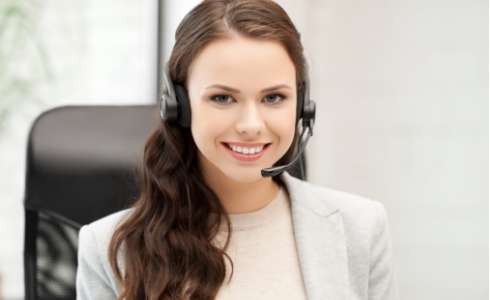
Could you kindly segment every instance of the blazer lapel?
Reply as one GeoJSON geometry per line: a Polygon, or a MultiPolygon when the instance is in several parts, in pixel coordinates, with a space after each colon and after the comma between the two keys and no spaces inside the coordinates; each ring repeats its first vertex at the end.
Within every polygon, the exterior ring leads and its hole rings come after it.
{"type": "Polygon", "coordinates": [[[348,288],[348,265],[343,223],[341,215],[338,209],[312,192],[311,184],[294,177],[284,171],[281,176],[287,187],[291,203],[293,226],[299,259],[308,300],[341,299],[346,299],[348,288]]]}

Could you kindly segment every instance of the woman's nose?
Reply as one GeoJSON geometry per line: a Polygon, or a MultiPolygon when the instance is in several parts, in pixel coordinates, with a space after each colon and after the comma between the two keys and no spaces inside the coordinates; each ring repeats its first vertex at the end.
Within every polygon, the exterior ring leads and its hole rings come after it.
{"type": "Polygon", "coordinates": [[[247,103],[247,104],[242,111],[236,123],[236,127],[237,131],[241,134],[246,133],[250,135],[256,135],[263,131],[264,121],[260,112],[260,111],[255,103],[247,103]]]}

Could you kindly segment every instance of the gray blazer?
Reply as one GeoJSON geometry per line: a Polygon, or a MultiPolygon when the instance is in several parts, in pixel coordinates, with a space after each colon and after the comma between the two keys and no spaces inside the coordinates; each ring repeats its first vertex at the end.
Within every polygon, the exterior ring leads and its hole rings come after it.
{"type": "MultiPolygon", "coordinates": [[[[386,211],[382,203],[364,197],[328,188],[297,179],[284,171],[281,175],[290,194],[293,224],[298,254],[308,299],[313,300],[361,299],[378,300],[399,300],[397,282],[394,270],[392,244],[386,211]]],[[[127,209],[102,218],[82,227],[79,234],[78,259],[78,267],[76,277],[77,300],[100,299],[115,299],[120,289],[115,280],[107,258],[107,249],[114,227],[130,209],[127,209]]]]}

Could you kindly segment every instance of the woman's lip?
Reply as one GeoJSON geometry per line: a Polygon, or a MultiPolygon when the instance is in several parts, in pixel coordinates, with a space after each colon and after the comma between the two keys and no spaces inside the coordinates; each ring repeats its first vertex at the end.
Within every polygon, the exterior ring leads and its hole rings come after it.
{"type": "Polygon", "coordinates": [[[249,148],[257,147],[270,144],[271,143],[256,143],[252,144],[248,143],[242,143],[236,142],[238,143],[232,142],[221,142],[228,145],[232,145],[242,147],[251,147],[249,148]]]}
{"type": "Polygon", "coordinates": [[[247,144],[239,143],[232,143],[222,142],[223,145],[229,149],[232,150],[230,146],[232,145],[242,147],[248,147],[252,148],[259,147],[263,146],[263,150],[264,149],[271,145],[273,143],[257,144],[248,144],[249,145],[255,145],[253,146],[239,146],[242,145],[247,145],[247,144]]]}
{"type": "Polygon", "coordinates": [[[265,152],[266,151],[267,151],[269,147],[268,146],[272,143],[267,144],[264,147],[261,152],[252,155],[244,154],[239,153],[234,151],[224,142],[222,142],[223,145],[228,152],[235,158],[241,161],[255,161],[262,157],[265,152]]]}

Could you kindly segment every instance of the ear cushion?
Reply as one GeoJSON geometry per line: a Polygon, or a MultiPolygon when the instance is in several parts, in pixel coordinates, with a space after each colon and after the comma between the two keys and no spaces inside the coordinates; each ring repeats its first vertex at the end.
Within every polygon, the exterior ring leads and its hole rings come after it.
{"type": "Polygon", "coordinates": [[[301,117],[302,119],[303,113],[302,114],[305,100],[304,97],[304,90],[305,86],[303,84],[303,88],[301,90],[298,86],[297,95],[297,106],[296,119],[296,123],[298,122],[301,117]]]}
{"type": "Polygon", "coordinates": [[[185,87],[179,84],[175,84],[174,86],[175,90],[175,94],[178,102],[179,102],[178,122],[182,127],[189,128],[190,126],[191,118],[190,101],[186,91],[185,87]]]}

